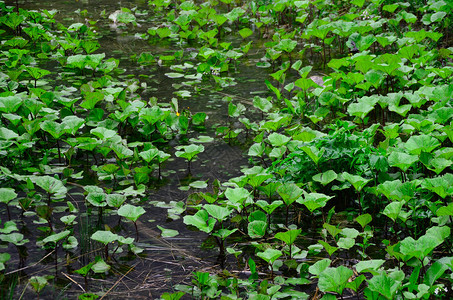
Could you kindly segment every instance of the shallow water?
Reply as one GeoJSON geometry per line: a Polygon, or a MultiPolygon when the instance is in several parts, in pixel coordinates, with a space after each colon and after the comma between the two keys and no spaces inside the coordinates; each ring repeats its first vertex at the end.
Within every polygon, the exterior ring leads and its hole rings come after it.
{"type": "MultiPolygon", "coordinates": [[[[82,293],[83,289],[94,292],[108,291],[108,298],[114,299],[124,297],[139,299],[148,299],[160,296],[164,292],[172,292],[174,284],[191,282],[190,273],[196,270],[209,270],[218,268],[216,260],[217,254],[216,249],[207,250],[200,248],[207,238],[207,234],[188,230],[181,219],[173,221],[167,219],[166,210],[147,203],[140,203],[148,212],[139,219],[140,243],[145,250],[139,257],[116,254],[119,263],[112,263],[111,276],[98,276],[88,281],[88,288],[84,284],[84,278],[79,275],[73,275],[70,268],[79,268],[89,262],[88,256],[93,257],[93,253],[102,253],[100,245],[90,242],[89,237],[96,229],[98,217],[96,211],[81,218],[75,229],[87,239],[79,241],[79,247],[71,255],[65,256],[60,248],[56,262],[54,253],[46,252],[34,246],[36,241],[30,232],[36,232],[36,225],[28,224],[24,229],[24,235],[32,241],[26,245],[27,254],[23,272],[13,272],[19,276],[14,295],[26,299],[35,297],[27,282],[28,278],[35,275],[55,275],[50,283],[50,287],[44,289],[40,299],[73,298],[82,293]],[[173,238],[162,239],[157,225],[178,230],[180,234],[173,238]],[[55,263],[59,271],[55,274],[55,263]],[[41,260],[49,253],[45,260],[41,260]]],[[[111,21],[106,18],[98,18],[104,10],[106,16],[122,7],[133,8],[143,11],[147,9],[147,1],[40,1],[20,1],[20,7],[28,9],[58,9],[56,19],[67,26],[76,22],[86,23],[90,20],[99,20],[95,27],[102,35],[99,41],[102,47],[95,53],[106,52],[106,58],[113,57],[120,59],[120,68],[125,69],[124,76],[139,78],[139,74],[150,77],[140,79],[149,87],[141,92],[141,98],[157,97],[159,101],[169,102],[177,89],[173,85],[183,80],[167,78],[164,74],[172,71],[168,65],[159,66],[155,65],[143,67],[129,58],[133,55],[143,52],[150,52],[156,55],[179,50],[181,46],[169,43],[156,44],[135,37],[135,33],[144,33],[154,17],[146,14],[138,18],[139,27],[130,27],[126,30],[112,26],[111,21]],[[87,17],[82,17],[76,11],[87,10],[87,17]]],[[[204,145],[206,149],[192,165],[192,175],[188,177],[186,164],[182,159],[173,157],[164,167],[164,180],[157,183],[147,196],[150,201],[168,203],[172,201],[186,201],[190,192],[178,190],[181,185],[185,185],[194,180],[209,180],[210,185],[217,178],[221,183],[240,174],[241,167],[247,166],[247,158],[243,155],[246,148],[239,145],[230,145],[222,139],[216,139],[212,142],[204,145]]],[[[265,54],[256,48],[250,50],[249,57],[237,66],[236,72],[228,74],[237,78],[237,85],[227,88],[220,92],[214,90],[210,84],[204,85],[199,93],[193,93],[191,98],[181,100],[179,106],[194,112],[205,112],[208,116],[205,131],[199,134],[215,137],[215,127],[228,124],[228,105],[222,98],[228,95],[247,106],[252,101],[254,94],[268,91],[263,81],[271,70],[256,69],[255,62],[265,54]]],[[[83,205],[82,190],[76,187],[69,192],[72,203],[83,205]]],[[[134,225],[123,221],[122,225],[130,237],[135,235],[134,225]]],[[[105,224],[111,227],[116,226],[117,218],[106,215],[104,219],[105,224]]],[[[17,255],[10,263],[20,265],[17,255]]],[[[8,252],[15,253],[15,249],[10,245],[8,252]]],[[[189,138],[198,135],[194,132],[189,138]]],[[[57,62],[54,67],[58,70],[57,62]]]]}

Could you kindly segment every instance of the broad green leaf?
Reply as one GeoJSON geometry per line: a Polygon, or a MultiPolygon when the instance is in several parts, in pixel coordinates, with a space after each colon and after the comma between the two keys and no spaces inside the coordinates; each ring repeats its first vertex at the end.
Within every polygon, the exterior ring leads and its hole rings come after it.
{"type": "Polygon", "coordinates": [[[373,291],[382,295],[387,299],[394,299],[396,292],[401,284],[401,282],[397,281],[391,277],[385,274],[381,274],[383,275],[376,275],[368,281],[368,288],[372,291],[373,291]]]}
{"type": "Polygon", "coordinates": [[[353,274],[353,270],[343,266],[339,266],[341,267],[333,268],[329,267],[324,270],[319,276],[318,286],[321,291],[326,292],[335,292],[341,295],[349,280],[349,279],[353,274]]]}
{"type": "Polygon", "coordinates": [[[211,204],[207,204],[202,207],[210,214],[208,215],[210,215],[216,219],[221,222],[223,221],[231,215],[232,211],[225,207],[217,205],[211,204]]]}
{"type": "Polygon", "coordinates": [[[199,180],[197,181],[192,182],[188,185],[192,188],[199,189],[203,189],[207,187],[207,183],[208,182],[199,180]]]}
{"type": "Polygon", "coordinates": [[[382,83],[385,77],[385,74],[381,71],[374,70],[370,70],[365,74],[365,78],[367,82],[369,82],[377,89],[382,83]]]}
{"type": "Polygon", "coordinates": [[[8,204],[9,202],[17,197],[17,192],[16,194],[13,188],[0,188],[0,202],[4,202],[2,203],[8,204]]]}
{"type": "Polygon", "coordinates": [[[337,242],[338,247],[342,249],[348,249],[352,248],[355,244],[355,240],[352,238],[345,237],[341,237],[337,242]]]}
{"type": "Polygon", "coordinates": [[[331,262],[331,260],[326,258],[316,262],[316,263],[310,266],[308,270],[311,274],[316,275],[320,275],[326,268],[330,266],[331,262]]]}
{"type": "Polygon", "coordinates": [[[171,229],[167,229],[161,226],[157,225],[157,229],[158,228],[160,229],[162,233],[161,234],[162,237],[173,237],[178,235],[180,233],[176,230],[171,229]]]}
{"type": "Polygon", "coordinates": [[[174,152],[177,157],[181,157],[186,159],[190,161],[200,153],[204,151],[204,147],[203,145],[199,145],[191,144],[192,145],[184,146],[178,146],[175,148],[179,151],[174,152]]]}
{"type": "Polygon", "coordinates": [[[385,208],[383,212],[383,214],[392,219],[395,223],[396,221],[400,215],[402,208],[402,207],[404,203],[402,202],[390,202],[385,208]]]}
{"type": "Polygon", "coordinates": [[[29,242],[29,240],[28,239],[24,239],[24,235],[20,233],[15,233],[15,232],[13,233],[5,234],[1,234],[0,236],[0,240],[4,241],[5,242],[11,243],[17,246],[19,246],[24,245],[24,244],[29,242]]]}
{"type": "Polygon", "coordinates": [[[360,176],[350,174],[346,172],[343,172],[342,175],[343,178],[353,185],[355,189],[359,192],[362,190],[365,185],[371,181],[371,179],[367,179],[363,178],[360,176]]]}
{"type": "Polygon", "coordinates": [[[377,259],[371,259],[373,260],[368,260],[362,261],[356,264],[355,267],[357,271],[357,272],[361,273],[365,272],[369,272],[373,274],[374,275],[378,275],[380,267],[385,263],[385,260],[377,259]]]}
{"type": "Polygon", "coordinates": [[[313,176],[313,180],[319,182],[323,185],[326,185],[337,179],[337,173],[334,172],[336,171],[330,170],[323,173],[315,174],[317,175],[313,176]]]}
{"type": "Polygon", "coordinates": [[[254,220],[256,221],[249,222],[248,225],[248,233],[249,237],[254,238],[261,238],[266,234],[266,230],[268,225],[267,222],[259,220],[254,220]]]}
{"type": "Polygon", "coordinates": [[[70,231],[68,230],[66,230],[59,233],[55,233],[49,236],[42,240],[42,243],[45,244],[51,242],[52,242],[56,243],[66,237],[70,234],[70,231]]]}
{"type": "Polygon", "coordinates": [[[291,139],[291,138],[281,134],[277,133],[274,132],[268,136],[268,139],[272,146],[277,147],[283,146],[287,144],[291,139]]]}
{"type": "Polygon", "coordinates": [[[317,166],[319,161],[323,155],[325,151],[325,149],[324,147],[320,149],[317,148],[313,146],[304,146],[300,148],[311,158],[317,166]]]}
{"type": "Polygon", "coordinates": [[[34,290],[38,295],[41,291],[48,283],[47,279],[43,276],[32,276],[28,281],[34,290]]]}
{"type": "Polygon", "coordinates": [[[272,265],[275,261],[277,259],[282,255],[282,252],[279,250],[274,249],[270,248],[267,248],[266,250],[262,252],[258,252],[257,255],[259,257],[266,261],[268,263],[272,265]]]}
{"type": "Polygon", "coordinates": [[[209,213],[205,210],[199,210],[195,215],[191,216],[184,216],[183,220],[186,225],[191,225],[195,227],[204,232],[209,233],[213,230],[216,220],[213,218],[209,218],[209,213]]]}
{"type": "Polygon", "coordinates": [[[270,204],[264,200],[257,200],[255,204],[262,209],[268,214],[272,214],[272,213],[274,210],[282,205],[283,205],[283,201],[279,200],[274,201],[270,204]]]}
{"type": "Polygon", "coordinates": [[[0,97],[0,112],[7,113],[12,113],[16,112],[23,102],[21,98],[19,96],[15,95],[13,96],[0,97]]]}
{"type": "Polygon", "coordinates": [[[278,194],[281,196],[286,206],[289,206],[301,196],[303,192],[303,190],[298,187],[295,183],[291,183],[285,182],[277,189],[278,194]]]}
{"type": "Polygon", "coordinates": [[[95,273],[105,273],[109,271],[111,267],[111,266],[106,263],[102,258],[100,258],[91,266],[91,270],[95,273]]]}
{"type": "Polygon", "coordinates": [[[372,221],[372,216],[369,214],[364,214],[359,216],[355,219],[355,220],[361,225],[362,229],[368,224],[372,221]]]}
{"type": "Polygon", "coordinates": [[[324,228],[329,232],[333,239],[334,237],[334,240],[336,236],[340,233],[341,233],[341,229],[340,229],[335,226],[331,225],[327,223],[324,223],[323,225],[323,229],[324,228]]]}
{"type": "Polygon", "coordinates": [[[246,38],[252,35],[253,33],[253,31],[251,29],[247,28],[242,28],[244,29],[239,30],[239,35],[240,33],[241,37],[245,39],[246,38]]]}
{"type": "Polygon", "coordinates": [[[46,176],[37,176],[34,178],[34,182],[45,191],[50,194],[54,196],[56,198],[62,198],[66,196],[67,190],[62,181],[53,177],[45,175],[46,176]]]}
{"type": "Polygon", "coordinates": [[[105,207],[107,204],[106,199],[107,195],[104,193],[98,193],[92,192],[87,194],[86,200],[91,204],[96,207],[105,207]]]}
{"type": "Polygon", "coordinates": [[[129,204],[125,204],[118,209],[118,215],[126,218],[134,222],[136,222],[138,218],[146,212],[141,206],[134,206],[129,204]]]}
{"type": "Polygon", "coordinates": [[[118,235],[113,233],[110,231],[103,231],[99,230],[97,231],[91,235],[91,239],[97,241],[106,245],[113,242],[118,240],[119,236],[118,235]]]}
{"type": "Polygon", "coordinates": [[[417,155],[413,155],[407,154],[403,152],[394,151],[389,155],[388,160],[388,162],[391,167],[396,167],[400,168],[403,172],[407,172],[407,171],[411,165],[419,160],[418,156],[417,155]]]}
{"type": "Polygon", "coordinates": [[[445,271],[449,269],[452,263],[453,258],[451,257],[443,257],[432,264],[426,272],[424,279],[424,283],[428,285],[429,286],[433,286],[433,285],[436,281],[438,279],[442,276],[445,271]]]}
{"type": "Polygon", "coordinates": [[[288,245],[292,245],[295,241],[300,233],[301,233],[301,229],[292,229],[294,230],[289,230],[285,232],[278,232],[274,237],[282,241],[286,244],[288,245]]]}
{"type": "Polygon", "coordinates": [[[0,127],[0,139],[7,140],[15,139],[19,137],[19,135],[13,131],[4,127],[0,127]]]}
{"type": "Polygon", "coordinates": [[[422,151],[425,152],[429,153],[441,145],[439,141],[435,138],[431,136],[425,135],[419,135],[417,136],[411,136],[404,145],[404,146],[408,151],[411,154],[420,155],[422,151]]]}
{"type": "Polygon", "coordinates": [[[323,246],[326,251],[329,255],[329,256],[333,256],[331,255],[338,250],[338,248],[333,246],[332,246],[326,242],[321,240],[318,240],[318,243],[323,246]]]}

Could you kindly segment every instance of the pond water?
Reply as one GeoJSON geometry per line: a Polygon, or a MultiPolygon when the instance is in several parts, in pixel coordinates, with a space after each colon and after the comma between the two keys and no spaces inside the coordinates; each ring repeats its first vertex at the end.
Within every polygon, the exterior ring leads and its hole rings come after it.
{"type": "MultiPolygon", "coordinates": [[[[18,276],[13,298],[29,299],[36,296],[27,284],[28,278],[35,275],[56,275],[50,286],[40,295],[42,299],[73,299],[85,289],[95,292],[109,291],[106,298],[115,299],[122,297],[137,299],[148,299],[159,297],[162,292],[172,292],[175,284],[190,283],[190,274],[195,270],[218,270],[216,246],[211,250],[201,249],[201,245],[206,242],[207,235],[196,231],[190,231],[180,220],[168,220],[167,210],[150,204],[159,202],[161,207],[171,202],[186,201],[190,192],[178,189],[194,180],[209,180],[209,185],[216,179],[222,182],[241,174],[240,169],[248,165],[245,146],[237,143],[231,145],[219,137],[212,142],[204,145],[206,149],[192,165],[192,175],[187,174],[186,162],[178,158],[170,159],[163,171],[163,178],[146,196],[149,202],[140,203],[147,212],[137,221],[140,234],[140,245],[146,250],[138,256],[117,256],[121,259],[112,265],[111,275],[89,279],[86,287],[82,276],[72,275],[71,268],[79,268],[88,263],[90,258],[103,251],[99,244],[91,243],[89,238],[99,225],[97,213],[84,213],[75,229],[86,238],[72,254],[64,257],[61,249],[57,256],[33,246],[20,248],[26,253],[22,264],[16,256],[12,263],[25,268],[20,271],[12,271],[10,275],[18,276]],[[161,238],[157,225],[178,230],[180,234],[173,238],[161,238]],[[55,274],[56,263],[59,271],[55,274]]],[[[120,59],[119,67],[125,70],[119,79],[137,78],[147,86],[139,92],[142,99],[156,97],[160,103],[170,101],[182,80],[169,78],[164,74],[172,71],[167,64],[160,65],[140,66],[130,57],[147,51],[155,55],[172,53],[185,47],[191,52],[193,45],[180,45],[169,43],[150,42],[136,37],[136,33],[145,33],[148,27],[157,23],[154,16],[138,13],[138,27],[118,28],[107,18],[100,18],[101,14],[106,16],[123,7],[145,12],[148,8],[147,1],[40,1],[19,1],[19,7],[32,10],[43,9],[58,9],[56,20],[67,26],[77,22],[85,23],[94,20],[98,21],[95,26],[102,36],[99,40],[101,48],[95,53],[106,53],[106,58],[113,57],[120,59]],[[80,12],[86,10],[86,14],[80,12]]],[[[254,95],[266,93],[267,89],[264,82],[271,70],[257,69],[254,64],[265,54],[256,47],[250,50],[249,58],[242,61],[230,75],[236,78],[236,85],[217,91],[208,83],[190,97],[180,100],[179,106],[195,113],[204,111],[207,115],[206,128],[199,133],[192,133],[189,138],[199,134],[216,137],[215,130],[220,125],[228,125],[228,103],[222,98],[229,96],[249,107],[254,95]]],[[[83,206],[82,189],[76,185],[69,193],[73,203],[83,206]]],[[[23,231],[32,246],[36,241],[31,233],[37,231],[34,224],[26,224],[23,231]]],[[[117,217],[104,216],[103,225],[113,227],[117,224],[117,217]]],[[[132,237],[135,233],[134,225],[123,221],[122,226],[132,237]]],[[[57,73],[60,67],[58,63],[50,61],[49,66],[54,68],[57,73]]],[[[169,153],[174,154],[172,147],[176,142],[170,142],[169,153]]],[[[256,119],[260,116],[251,112],[248,117],[256,119]]],[[[55,78],[56,82],[65,84],[64,78],[55,78]]],[[[8,252],[15,252],[11,245],[8,252]]]]}

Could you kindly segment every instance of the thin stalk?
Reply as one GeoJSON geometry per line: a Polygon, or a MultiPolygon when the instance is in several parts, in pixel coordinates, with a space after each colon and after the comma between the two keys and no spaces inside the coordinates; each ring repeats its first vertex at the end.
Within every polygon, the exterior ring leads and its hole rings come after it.
{"type": "Polygon", "coordinates": [[[134,222],[134,224],[136,231],[136,242],[140,241],[139,240],[139,236],[138,229],[136,222],[134,222]]]}

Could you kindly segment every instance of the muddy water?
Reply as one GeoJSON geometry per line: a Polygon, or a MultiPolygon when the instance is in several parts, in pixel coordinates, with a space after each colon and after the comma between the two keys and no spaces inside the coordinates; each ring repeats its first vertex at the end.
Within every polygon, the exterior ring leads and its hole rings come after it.
{"type": "MultiPolygon", "coordinates": [[[[43,259],[48,253],[33,246],[27,247],[26,269],[15,274],[19,276],[14,298],[32,299],[34,295],[27,283],[28,278],[35,275],[56,275],[49,287],[43,290],[40,299],[74,299],[85,290],[93,292],[108,292],[108,298],[113,299],[124,297],[139,299],[149,299],[159,297],[162,292],[172,292],[175,284],[190,283],[190,273],[196,270],[209,271],[219,269],[216,263],[217,249],[202,249],[201,245],[206,242],[207,234],[188,230],[181,220],[168,220],[165,209],[159,208],[146,202],[141,204],[148,213],[139,218],[140,244],[145,250],[140,256],[129,256],[119,253],[111,264],[112,268],[109,275],[89,279],[87,287],[82,276],[73,274],[71,270],[79,268],[89,262],[95,254],[101,254],[103,249],[89,241],[89,237],[95,230],[97,219],[96,212],[84,214],[75,230],[80,232],[79,248],[70,255],[65,257],[60,249],[56,261],[53,253],[43,259]],[[173,238],[162,239],[157,225],[179,230],[180,234],[173,238]],[[55,274],[55,263],[59,271],[55,274]]],[[[149,75],[148,79],[139,79],[151,88],[141,92],[142,99],[156,97],[163,102],[169,102],[177,89],[174,85],[181,80],[168,78],[164,74],[172,71],[167,65],[142,67],[129,58],[133,55],[148,51],[156,55],[170,53],[182,47],[169,43],[154,44],[135,37],[135,33],[143,33],[155,22],[154,17],[145,14],[138,17],[139,27],[130,27],[126,30],[113,26],[108,18],[99,18],[104,10],[106,16],[122,7],[132,8],[136,7],[139,11],[147,11],[147,1],[112,1],[108,0],[84,1],[56,1],[28,0],[19,2],[21,8],[32,9],[58,9],[56,19],[66,25],[78,22],[86,23],[91,20],[99,20],[96,24],[97,29],[102,35],[98,52],[106,52],[106,58],[113,57],[120,59],[120,68],[126,69],[122,77],[128,76],[149,75]],[[78,12],[87,10],[86,16],[81,16],[78,12]]],[[[147,194],[149,201],[167,203],[187,200],[189,192],[178,189],[192,180],[209,180],[210,184],[215,178],[222,182],[240,174],[241,167],[247,166],[247,159],[244,155],[245,147],[238,145],[230,145],[223,140],[216,138],[214,142],[204,145],[206,149],[192,165],[192,175],[188,177],[186,163],[181,159],[175,157],[166,164],[163,173],[165,179],[147,194]]],[[[193,93],[191,97],[180,101],[180,107],[188,109],[193,113],[204,112],[208,115],[206,130],[200,133],[192,133],[189,137],[201,134],[215,137],[215,127],[228,124],[227,115],[227,104],[222,98],[227,94],[246,105],[251,102],[254,94],[267,91],[264,82],[270,71],[256,68],[254,63],[265,54],[259,48],[250,49],[250,56],[238,65],[236,71],[228,75],[237,79],[237,85],[227,88],[220,93],[215,91],[211,85],[202,86],[200,93],[193,93]]],[[[83,207],[82,190],[76,187],[70,191],[72,201],[83,207]]],[[[117,217],[105,216],[103,222],[112,228],[116,225],[117,217]]],[[[125,231],[134,236],[134,224],[122,222],[125,231]]],[[[169,145],[176,145],[178,141],[174,140],[169,145]]],[[[170,146],[167,152],[174,153],[170,146]]],[[[34,245],[34,239],[27,245],[34,245]]]]}

